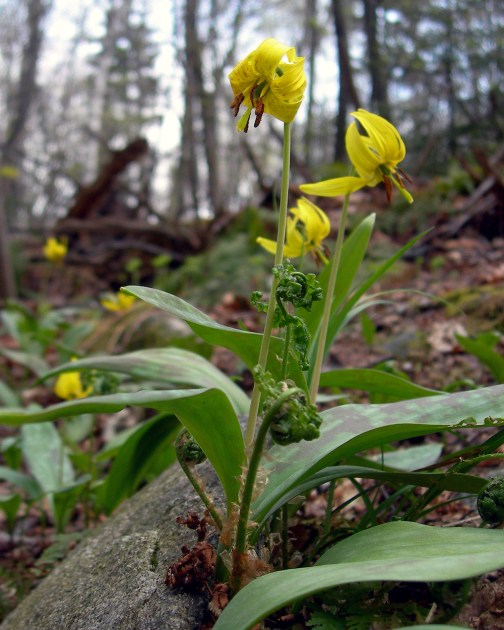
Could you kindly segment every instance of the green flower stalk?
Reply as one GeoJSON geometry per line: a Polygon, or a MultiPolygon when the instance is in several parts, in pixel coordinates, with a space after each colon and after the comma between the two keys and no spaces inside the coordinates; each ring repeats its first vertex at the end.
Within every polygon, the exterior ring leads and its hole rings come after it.
{"type": "MultiPolygon", "coordinates": [[[[260,124],[263,114],[269,114],[284,122],[283,164],[275,265],[282,264],[286,229],[290,164],[290,124],[294,119],[303,99],[306,86],[306,76],[304,70],[304,58],[296,56],[295,48],[286,45],[272,38],[267,38],[231,71],[229,78],[234,97],[231,106],[236,117],[242,104],[247,108],[245,114],[239,119],[237,127],[239,131],[247,131],[252,110],[255,109],[255,127],[260,124]]],[[[275,294],[277,282],[274,277],[270,296],[263,335],[257,364],[264,370],[267,362],[275,312],[276,299],[275,294]]],[[[261,396],[258,386],[255,383],[252,395],[249,415],[245,437],[246,446],[250,447],[253,442],[261,396]]]]}

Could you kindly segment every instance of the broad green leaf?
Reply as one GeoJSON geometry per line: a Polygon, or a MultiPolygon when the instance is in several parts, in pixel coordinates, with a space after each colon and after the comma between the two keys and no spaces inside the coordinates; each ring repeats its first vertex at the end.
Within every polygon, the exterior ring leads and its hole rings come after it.
{"type": "Polygon", "coordinates": [[[31,472],[45,493],[53,493],[73,483],[74,479],[74,473],[73,468],[64,448],[60,435],[52,422],[43,422],[36,424],[28,424],[21,427],[21,448],[26,461],[31,472]]]}
{"type": "Polygon", "coordinates": [[[157,348],[138,351],[116,356],[96,356],[74,361],[64,364],[44,375],[44,380],[66,371],[86,369],[96,369],[127,374],[143,381],[151,381],[164,385],[183,385],[206,388],[214,387],[224,391],[232,403],[237,413],[248,414],[249,400],[245,393],[229,378],[204,358],[195,353],[176,348],[157,348]]]}
{"type": "Polygon", "coordinates": [[[55,405],[43,410],[0,409],[0,423],[14,426],[27,425],[65,418],[84,413],[115,413],[129,406],[145,407],[174,414],[195,438],[212,464],[222,484],[229,504],[237,500],[239,487],[239,479],[245,459],[244,441],[236,414],[225,394],[219,389],[163,390],[116,394],[69,401],[55,405]]]}
{"type": "Polygon", "coordinates": [[[303,442],[285,447],[274,446],[269,452],[266,467],[270,466],[269,483],[254,505],[254,519],[259,523],[278,500],[292,488],[326,466],[334,465],[345,458],[368,449],[399,440],[454,428],[504,425],[504,385],[497,386],[465,392],[378,405],[345,405],[322,412],[323,421],[320,439],[310,442],[303,442]]]}
{"type": "MultiPolygon", "coordinates": [[[[193,331],[205,341],[212,345],[225,347],[235,353],[251,369],[257,364],[262,337],[262,334],[236,329],[222,325],[180,298],[160,290],[138,286],[128,286],[123,288],[126,292],[139,298],[186,321],[193,331]]],[[[267,368],[279,381],[281,377],[281,362],[276,358],[283,355],[283,340],[273,337],[271,341],[270,350],[267,368]]],[[[302,389],[307,390],[306,382],[303,374],[295,362],[289,362],[289,377],[302,389]]]]}
{"type": "Polygon", "coordinates": [[[20,405],[20,401],[17,395],[12,388],[11,388],[4,382],[0,380],[0,403],[6,406],[13,407],[20,405]]]}
{"type": "Polygon", "coordinates": [[[9,360],[20,365],[21,365],[29,370],[37,376],[39,376],[48,370],[48,366],[44,359],[35,355],[34,354],[17,350],[12,350],[4,348],[0,348],[0,353],[9,360]]]}
{"type": "MultiPolygon", "coordinates": [[[[342,564],[372,560],[384,560],[426,558],[432,558],[440,561],[451,556],[459,557],[493,550],[496,543],[500,543],[494,552],[504,548],[504,537],[499,541],[495,534],[497,530],[466,527],[434,527],[406,521],[398,521],[379,525],[353,535],[338,543],[326,551],[317,561],[316,566],[342,564]]],[[[504,567],[504,553],[500,559],[504,567]]]]}
{"type": "MultiPolygon", "coordinates": [[[[348,294],[351,288],[367,250],[374,226],[376,215],[373,213],[364,219],[347,238],[342,248],[339,271],[333,299],[333,309],[337,308],[348,294]]],[[[312,337],[314,337],[320,325],[323,311],[323,301],[313,304],[311,312],[302,311],[302,315],[312,337]]],[[[324,295],[326,294],[330,271],[330,265],[327,265],[318,277],[324,295]]]]}
{"type": "MultiPolygon", "coordinates": [[[[419,240],[430,230],[427,230],[411,240],[388,259],[368,278],[360,284],[347,301],[339,303],[334,299],[331,310],[331,315],[325,347],[325,353],[327,353],[337,335],[347,320],[349,314],[353,308],[355,314],[360,313],[359,309],[354,309],[355,306],[362,296],[370,289],[372,285],[384,275],[393,265],[398,260],[419,240]]],[[[310,344],[310,357],[316,351],[318,335],[318,331],[312,337],[310,344]]],[[[339,270],[337,284],[342,274],[341,269],[339,270]]]]}
{"type": "Polygon", "coordinates": [[[343,584],[383,580],[425,582],[435,582],[466,579],[502,568],[504,564],[504,538],[501,531],[466,528],[438,528],[412,523],[397,522],[378,526],[355,535],[338,544],[325,554],[314,567],[278,571],[257,578],[236,594],[225,609],[214,626],[215,630],[248,630],[267,616],[297,600],[343,584]],[[322,564],[322,558],[327,558],[329,553],[337,563],[322,564]]]}
{"type": "Polygon", "coordinates": [[[26,493],[28,500],[37,500],[42,496],[43,492],[37,480],[30,476],[11,469],[4,466],[0,466],[0,480],[4,480],[23,490],[26,493]]]}
{"type": "Polygon", "coordinates": [[[103,510],[108,514],[125,498],[132,495],[144,479],[152,463],[156,460],[160,453],[165,452],[167,456],[166,464],[168,465],[176,460],[173,443],[180,429],[180,424],[174,415],[163,413],[140,425],[140,429],[131,435],[120,449],[105,482],[103,510]]]}
{"type": "Polygon", "coordinates": [[[347,388],[376,393],[391,395],[403,400],[428,396],[441,395],[440,391],[424,387],[407,380],[380,370],[360,368],[362,369],[343,369],[330,371],[322,373],[320,383],[321,387],[328,387],[347,388]]]}

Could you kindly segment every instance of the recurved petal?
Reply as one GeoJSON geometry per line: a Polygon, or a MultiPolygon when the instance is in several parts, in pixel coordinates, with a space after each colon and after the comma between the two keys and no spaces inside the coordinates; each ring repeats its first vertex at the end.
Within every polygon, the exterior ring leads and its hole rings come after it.
{"type": "Polygon", "coordinates": [[[319,243],[325,238],[326,238],[330,231],[330,224],[329,219],[322,209],[317,206],[307,199],[303,198],[298,200],[298,207],[290,211],[296,216],[305,224],[309,242],[319,243]]]}
{"type": "Polygon", "coordinates": [[[270,90],[266,94],[263,100],[265,108],[265,113],[271,115],[285,123],[289,123],[293,121],[297,113],[301,103],[301,100],[289,102],[279,98],[275,95],[274,91],[270,90]]]}
{"type": "Polygon", "coordinates": [[[262,246],[264,249],[273,254],[277,253],[276,252],[276,242],[272,240],[264,238],[265,237],[258,237],[256,240],[258,244],[262,246]]]}
{"type": "Polygon", "coordinates": [[[230,84],[234,95],[243,94],[245,98],[243,102],[245,106],[250,106],[250,90],[259,80],[260,76],[255,68],[254,58],[257,52],[255,51],[249,54],[245,59],[238,63],[229,75],[230,84]]]}
{"type": "Polygon", "coordinates": [[[358,111],[350,114],[360,122],[366,131],[372,143],[383,157],[385,162],[395,162],[396,164],[404,159],[406,152],[404,143],[398,131],[392,124],[382,117],[364,110],[360,109],[358,111]]]}
{"type": "Polygon", "coordinates": [[[287,219],[286,236],[286,243],[284,247],[284,255],[287,257],[298,257],[304,255],[308,250],[308,243],[305,234],[299,230],[298,217],[290,217],[287,219]]]}
{"type": "Polygon", "coordinates": [[[372,143],[370,138],[360,134],[356,123],[352,122],[348,127],[345,138],[346,149],[350,160],[361,177],[366,180],[371,180],[374,176],[375,172],[379,165],[384,163],[384,160],[372,143]]]}
{"type": "Polygon", "coordinates": [[[369,184],[366,180],[360,177],[341,177],[316,183],[300,185],[300,189],[305,193],[317,196],[331,197],[345,195],[356,191],[369,184]]]}
{"type": "Polygon", "coordinates": [[[266,38],[255,51],[253,59],[255,71],[263,78],[269,80],[273,80],[276,75],[276,70],[285,55],[290,60],[295,57],[295,48],[286,45],[273,38],[266,38]]]}
{"type": "Polygon", "coordinates": [[[294,119],[301,104],[304,94],[306,86],[306,77],[304,71],[304,59],[297,57],[295,63],[285,66],[284,75],[276,77],[263,97],[265,112],[285,122],[292,122],[294,119]]]}

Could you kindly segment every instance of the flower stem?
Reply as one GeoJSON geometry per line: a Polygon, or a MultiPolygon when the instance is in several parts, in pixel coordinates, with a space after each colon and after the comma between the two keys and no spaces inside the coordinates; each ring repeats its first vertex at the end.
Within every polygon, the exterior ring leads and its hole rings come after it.
{"type": "Polygon", "coordinates": [[[281,408],[289,398],[301,392],[299,388],[293,387],[284,391],[275,401],[264,418],[260,426],[255,440],[243,489],[238,522],[236,533],[236,539],[233,554],[234,559],[233,568],[233,577],[232,582],[234,585],[233,590],[239,590],[240,586],[241,574],[243,567],[242,561],[246,553],[248,520],[258,468],[264,447],[268,430],[271,423],[281,408]]]}
{"type": "MultiPolygon", "coordinates": [[[[276,250],[274,266],[282,264],[287,218],[289,178],[290,168],[290,123],[284,123],[283,164],[281,190],[276,250]]],[[[277,277],[273,277],[263,335],[258,360],[259,367],[265,370],[267,362],[272,331],[276,302],[276,291],[278,283],[277,277]]],[[[245,447],[250,447],[254,439],[261,394],[258,384],[255,382],[252,394],[249,414],[245,437],[245,447]]]]}
{"type": "Polygon", "coordinates": [[[312,378],[310,389],[310,396],[311,402],[315,403],[318,391],[322,366],[325,354],[325,348],[330,317],[331,315],[332,305],[344,239],[350,195],[347,194],[344,199],[340,221],[334,253],[331,262],[330,272],[327,289],[325,297],[323,314],[319,334],[312,378]]]}

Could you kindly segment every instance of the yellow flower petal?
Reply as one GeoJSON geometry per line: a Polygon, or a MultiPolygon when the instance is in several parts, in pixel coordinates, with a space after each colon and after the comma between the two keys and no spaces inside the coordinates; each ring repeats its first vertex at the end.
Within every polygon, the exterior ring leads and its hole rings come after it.
{"type": "Polygon", "coordinates": [[[129,295],[120,291],[114,294],[110,294],[105,297],[100,299],[101,305],[108,310],[115,312],[128,310],[133,304],[136,300],[136,296],[129,295]]]}
{"type": "MultiPolygon", "coordinates": [[[[241,103],[247,108],[255,108],[260,121],[261,109],[264,105],[264,113],[271,115],[285,122],[291,122],[294,118],[302,101],[306,85],[306,76],[304,70],[304,58],[296,56],[295,48],[287,46],[273,38],[268,38],[234,68],[229,75],[230,84],[235,98],[232,105],[237,116],[241,103]],[[251,91],[255,93],[251,99],[251,91]]],[[[237,129],[245,131],[250,112],[241,117],[237,129]]]]}
{"type": "Polygon", "coordinates": [[[404,173],[396,168],[406,155],[405,145],[397,129],[384,118],[361,109],[351,114],[362,127],[362,133],[356,122],[352,122],[348,128],[345,139],[347,153],[359,177],[343,177],[312,184],[306,184],[299,187],[303,192],[320,196],[336,196],[348,194],[366,186],[373,187],[383,181],[386,185],[387,196],[390,200],[392,185],[396,186],[404,197],[411,203],[414,199],[404,187],[403,179],[404,173]]]}
{"type": "Polygon", "coordinates": [[[258,244],[262,246],[265,250],[273,254],[277,253],[276,252],[276,242],[272,240],[264,238],[265,237],[258,237],[256,240],[258,244]]]}
{"type": "Polygon", "coordinates": [[[61,262],[65,257],[67,253],[67,245],[64,241],[60,241],[53,237],[49,237],[46,242],[43,248],[44,257],[51,262],[61,262]]]}
{"type": "Polygon", "coordinates": [[[367,185],[367,181],[359,177],[341,177],[310,184],[304,184],[299,187],[305,193],[317,196],[322,196],[329,197],[345,195],[356,191],[367,185]]]}
{"type": "Polygon", "coordinates": [[[89,395],[93,388],[90,386],[85,389],[83,387],[80,374],[77,370],[74,372],[66,372],[59,375],[54,386],[54,391],[57,396],[65,400],[70,400],[83,398],[89,395]]]}
{"type": "MultiPolygon", "coordinates": [[[[302,256],[313,250],[320,250],[322,240],[327,237],[330,231],[330,223],[328,218],[324,212],[314,204],[306,199],[300,198],[296,207],[290,209],[291,216],[288,216],[286,228],[286,241],[284,247],[284,256],[292,258],[302,256]]],[[[276,253],[276,243],[271,240],[260,237],[256,241],[270,253],[276,253]]]]}

